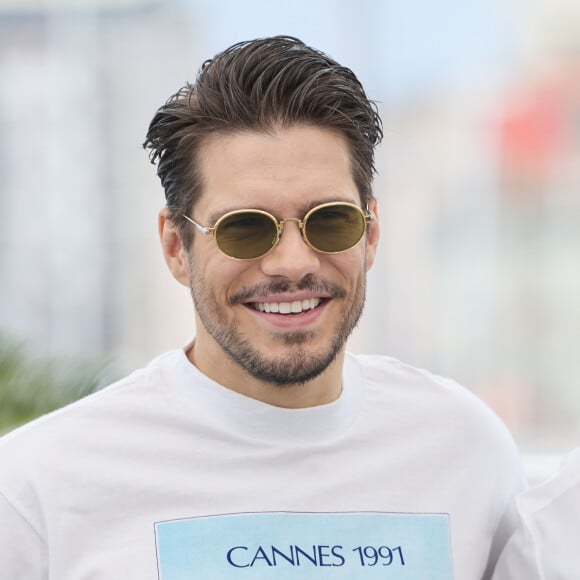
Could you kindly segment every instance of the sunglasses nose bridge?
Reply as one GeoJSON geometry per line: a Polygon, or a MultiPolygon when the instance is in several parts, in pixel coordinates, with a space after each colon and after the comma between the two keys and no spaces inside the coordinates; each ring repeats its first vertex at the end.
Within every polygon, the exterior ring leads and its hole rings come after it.
{"type": "Polygon", "coordinates": [[[284,230],[285,222],[295,222],[299,229],[301,233],[302,237],[304,237],[304,221],[299,218],[283,218],[279,220],[278,225],[279,239],[282,235],[284,230]]]}

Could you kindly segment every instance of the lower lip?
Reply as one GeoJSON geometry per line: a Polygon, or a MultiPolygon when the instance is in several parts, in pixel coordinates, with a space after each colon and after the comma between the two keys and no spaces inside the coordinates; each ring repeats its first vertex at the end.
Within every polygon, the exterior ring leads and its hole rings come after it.
{"type": "Polygon", "coordinates": [[[317,321],[331,300],[326,300],[315,308],[296,314],[283,314],[262,312],[252,307],[247,307],[251,312],[262,320],[275,327],[285,329],[294,329],[307,327],[317,321]]]}

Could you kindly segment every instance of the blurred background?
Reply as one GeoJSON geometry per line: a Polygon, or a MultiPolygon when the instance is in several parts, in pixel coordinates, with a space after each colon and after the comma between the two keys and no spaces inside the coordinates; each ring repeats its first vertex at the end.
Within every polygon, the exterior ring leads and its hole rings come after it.
{"type": "Polygon", "coordinates": [[[387,354],[458,380],[491,405],[507,424],[523,453],[532,479],[546,476],[565,452],[578,445],[580,428],[580,5],[577,0],[307,0],[0,0],[0,432],[86,393],[143,364],[162,351],[181,346],[195,333],[188,291],[174,281],[166,269],[157,240],[156,215],[164,200],[161,188],[141,144],[155,109],[195,74],[202,61],[235,42],[276,33],[298,36],[354,70],[382,112],[386,137],[378,152],[376,192],[380,205],[382,236],[378,261],[370,273],[366,314],[350,343],[353,351],[387,354]]]}

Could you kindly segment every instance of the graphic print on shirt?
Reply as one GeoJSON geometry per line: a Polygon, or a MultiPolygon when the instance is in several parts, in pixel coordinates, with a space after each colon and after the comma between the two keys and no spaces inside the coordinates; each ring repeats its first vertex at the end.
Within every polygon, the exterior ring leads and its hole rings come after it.
{"type": "Polygon", "coordinates": [[[155,526],[159,580],[186,580],[216,578],[223,580],[245,579],[290,580],[296,579],[323,580],[351,579],[412,580],[453,580],[449,524],[448,514],[410,514],[369,512],[333,513],[267,512],[222,515],[158,522],[155,526]]]}

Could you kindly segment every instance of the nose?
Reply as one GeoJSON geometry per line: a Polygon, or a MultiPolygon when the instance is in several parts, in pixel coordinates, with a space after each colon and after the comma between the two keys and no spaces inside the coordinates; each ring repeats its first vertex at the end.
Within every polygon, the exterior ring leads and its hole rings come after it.
{"type": "Polygon", "coordinates": [[[261,270],[268,276],[281,276],[293,281],[299,281],[306,275],[315,273],[320,266],[320,255],[304,241],[297,220],[284,220],[280,240],[273,250],[261,259],[261,270]]]}

